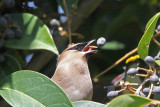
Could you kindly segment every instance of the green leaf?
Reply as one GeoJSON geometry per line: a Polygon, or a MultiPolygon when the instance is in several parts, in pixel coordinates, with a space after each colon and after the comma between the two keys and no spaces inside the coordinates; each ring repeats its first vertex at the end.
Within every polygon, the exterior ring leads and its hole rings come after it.
{"type": "Polygon", "coordinates": [[[155,30],[156,24],[158,20],[158,19],[160,16],[160,12],[158,13],[151,18],[148,23],[147,23],[145,32],[138,45],[138,53],[141,59],[143,59],[147,56],[148,56],[149,47],[152,36],[155,30]]]}
{"type": "Polygon", "coordinates": [[[137,96],[132,94],[127,94],[129,95],[122,95],[118,97],[117,97],[111,101],[109,105],[106,107],[140,107],[150,103],[151,101],[151,100],[144,97],[137,96]]]}
{"type": "Polygon", "coordinates": [[[112,41],[110,42],[106,42],[106,43],[102,48],[102,49],[107,50],[119,50],[125,48],[125,45],[124,44],[117,41],[112,41]]]}
{"type": "MultiPolygon", "coordinates": [[[[71,12],[71,10],[75,8],[73,7],[76,7],[78,3],[78,0],[65,0],[67,5],[68,11],[70,14],[71,12]]],[[[64,11],[65,11],[64,4],[63,5],[63,0],[57,0],[57,3],[61,6],[64,11]]]]}
{"type": "Polygon", "coordinates": [[[23,35],[22,38],[18,39],[14,39],[6,40],[5,45],[5,46],[9,48],[22,49],[27,49],[31,50],[36,49],[43,49],[51,51],[56,54],[58,55],[59,54],[54,42],[51,34],[50,33],[48,28],[38,17],[28,13],[14,13],[16,14],[11,14],[13,20],[16,21],[22,30],[23,31],[23,35]]]}
{"type": "Polygon", "coordinates": [[[160,60],[155,60],[155,61],[160,67],[160,60]]]}
{"type": "Polygon", "coordinates": [[[11,106],[20,107],[68,107],[72,107],[72,105],[70,101],[66,95],[61,88],[57,85],[51,80],[45,76],[37,72],[29,71],[17,71],[6,77],[4,80],[0,81],[0,94],[11,106]]]}
{"type": "Polygon", "coordinates": [[[77,101],[72,103],[74,107],[106,107],[106,105],[95,102],[91,101],[77,101]]]}
{"type": "Polygon", "coordinates": [[[5,55],[5,59],[6,57],[5,62],[1,63],[0,66],[0,80],[1,80],[8,75],[16,71],[21,70],[21,67],[18,61],[13,57],[9,55],[5,55]]]}

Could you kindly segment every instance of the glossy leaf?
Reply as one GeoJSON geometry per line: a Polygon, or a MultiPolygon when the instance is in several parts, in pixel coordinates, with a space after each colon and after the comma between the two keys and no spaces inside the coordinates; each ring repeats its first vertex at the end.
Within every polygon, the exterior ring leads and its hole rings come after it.
{"type": "Polygon", "coordinates": [[[8,55],[5,55],[5,62],[1,63],[0,66],[0,80],[1,80],[8,75],[16,71],[21,70],[21,67],[17,60],[13,57],[8,55]]]}
{"type": "Polygon", "coordinates": [[[76,107],[106,107],[106,105],[95,102],[91,101],[75,101],[77,102],[73,102],[73,106],[76,107]]]}
{"type": "Polygon", "coordinates": [[[149,47],[152,36],[155,30],[156,24],[160,16],[160,13],[158,13],[150,19],[146,26],[146,28],[145,32],[138,45],[138,53],[140,57],[140,58],[144,59],[147,55],[148,56],[149,47]]]}
{"type": "Polygon", "coordinates": [[[51,34],[50,33],[48,28],[38,17],[28,13],[16,13],[11,15],[13,20],[15,20],[18,24],[22,30],[23,34],[22,38],[18,39],[12,39],[8,40],[5,42],[5,46],[9,48],[22,49],[27,49],[31,50],[36,49],[43,49],[51,51],[56,54],[58,54],[58,51],[56,47],[51,34]]]}
{"type": "MultiPolygon", "coordinates": [[[[78,2],[78,0],[65,0],[67,5],[68,11],[70,14],[71,12],[71,10],[75,7],[77,6],[78,2]]],[[[57,0],[57,3],[61,6],[64,11],[65,11],[64,4],[63,5],[63,0],[57,0]]]]}
{"type": "Polygon", "coordinates": [[[150,103],[151,101],[151,100],[144,97],[137,96],[132,94],[127,94],[129,95],[122,95],[118,97],[117,97],[111,101],[109,105],[106,107],[141,107],[150,103]]]}
{"type": "Polygon", "coordinates": [[[160,67],[160,60],[155,60],[155,61],[160,67]]]}
{"type": "Polygon", "coordinates": [[[0,94],[11,106],[20,107],[64,107],[69,106],[67,107],[72,107],[72,105],[70,101],[66,95],[60,87],[58,86],[51,80],[45,76],[39,73],[31,71],[19,71],[15,72],[5,78],[3,79],[5,80],[0,81],[0,94]]]}

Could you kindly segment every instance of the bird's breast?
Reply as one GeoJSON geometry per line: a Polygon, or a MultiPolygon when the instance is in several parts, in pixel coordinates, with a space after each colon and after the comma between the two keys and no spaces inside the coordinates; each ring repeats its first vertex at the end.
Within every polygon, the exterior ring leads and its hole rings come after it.
{"type": "Polygon", "coordinates": [[[71,100],[72,101],[82,100],[86,98],[90,93],[92,91],[92,87],[93,88],[91,79],[89,71],[87,62],[79,61],[73,61],[69,63],[65,63],[63,64],[61,63],[60,65],[58,64],[56,71],[53,77],[52,76],[52,80],[56,82],[66,93],[71,100]]]}

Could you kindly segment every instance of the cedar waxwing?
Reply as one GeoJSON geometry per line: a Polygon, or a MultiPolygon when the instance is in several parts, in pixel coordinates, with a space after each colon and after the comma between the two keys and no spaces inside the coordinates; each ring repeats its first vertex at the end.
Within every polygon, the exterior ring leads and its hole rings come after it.
{"type": "Polygon", "coordinates": [[[86,55],[90,53],[95,53],[98,51],[96,50],[91,50],[94,48],[98,48],[95,46],[91,46],[91,42],[92,43],[96,40],[91,40],[91,41],[83,43],[73,44],[75,45],[70,46],[62,52],[57,63],[57,67],[55,72],[52,78],[51,79],[61,87],[65,92],[70,99],[71,101],[86,100],[91,100],[92,98],[93,87],[92,82],[89,71],[87,61],[86,55]]]}

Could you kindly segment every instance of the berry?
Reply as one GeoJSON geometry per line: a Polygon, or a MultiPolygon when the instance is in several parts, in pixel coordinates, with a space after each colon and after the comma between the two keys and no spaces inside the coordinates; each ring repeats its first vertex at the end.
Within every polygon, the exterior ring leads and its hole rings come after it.
{"type": "Polygon", "coordinates": [[[56,28],[60,27],[60,24],[58,20],[54,19],[53,19],[50,21],[50,25],[54,28],[56,28]]]}
{"type": "Polygon", "coordinates": [[[15,6],[15,0],[4,0],[4,4],[6,8],[11,8],[15,6]]]}
{"type": "Polygon", "coordinates": [[[160,25],[158,25],[157,28],[158,31],[160,31],[160,25]]]}
{"type": "Polygon", "coordinates": [[[4,62],[5,60],[5,56],[1,54],[0,55],[0,63],[4,62]]]}
{"type": "Polygon", "coordinates": [[[127,72],[127,73],[129,76],[133,76],[138,73],[138,70],[135,68],[130,68],[127,72]]]}
{"type": "Polygon", "coordinates": [[[9,14],[5,14],[4,17],[9,23],[11,20],[11,16],[9,14]]]}
{"type": "Polygon", "coordinates": [[[4,45],[4,41],[2,40],[0,40],[0,47],[1,49],[4,45]]]}
{"type": "Polygon", "coordinates": [[[118,92],[116,91],[110,91],[107,95],[107,96],[109,99],[113,99],[114,97],[118,96],[118,92]]]}
{"type": "Polygon", "coordinates": [[[155,56],[154,59],[155,60],[160,60],[160,57],[159,56],[155,56]]]}
{"type": "Polygon", "coordinates": [[[141,91],[147,96],[149,94],[150,90],[150,88],[145,88],[141,91]]]}
{"type": "Polygon", "coordinates": [[[0,27],[5,28],[6,27],[8,22],[7,21],[2,15],[0,18],[0,27]]]}
{"type": "Polygon", "coordinates": [[[157,84],[155,83],[159,82],[159,77],[157,75],[153,75],[151,76],[150,77],[150,82],[154,84],[157,84]]]}
{"type": "Polygon", "coordinates": [[[106,39],[104,37],[100,37],[97,41],[97,45],[98,47],[102,47],[106,42],[106,39]]]}
{"type": "Polygon", "coordinates": [[[144,62],[148,65],[152,66],[156,64],[155,63],[154,61],[156,61],[152,58],[154,57],[148,56],[146,58],[145,56],[144,62]]]}
{"type": "Polygon", "coordinates": [[[17,38],[21,38],[22,36],[22,30],[20,29],[16,29],[15,32],[15,37],[17,38]]]}
{"type": "Polygon", "coordinates": [[[6,33],[6,38],[11,39],[15,37],[15,32],[13,30],[9,29],[8,29],[6,33]]]}
{"type": "Polygon", "coordinates": [[[155,86],[157,87],[154,87],[153,92],[153,94],[160,94],[160,87],[159,86],[155,86]]]}

